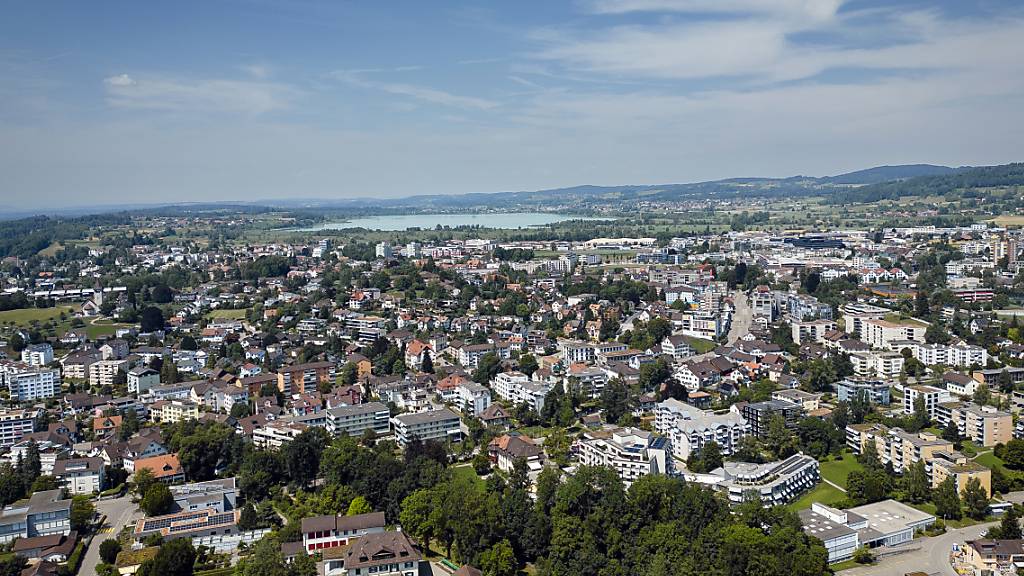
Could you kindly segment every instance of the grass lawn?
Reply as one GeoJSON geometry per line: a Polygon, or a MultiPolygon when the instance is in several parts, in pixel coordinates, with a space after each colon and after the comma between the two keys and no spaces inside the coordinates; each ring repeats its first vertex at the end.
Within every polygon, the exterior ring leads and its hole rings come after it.
{"type": "Polygon", "coordinates": [[[844,452],[841,459],[832,460],[820,463],[820,472],[822,477],[844,488],[844,490],[847,486],[847,478],[850,472],[862,469],[862,465],[857,461],[855,455],[849,452],[844,452]]]}
{"type": "Polygon", "coordinates": [[[478,476],[471,465],[464,465],[450,468],[454,477],[463,477],[469,479],[480,491],[484,490],[485,483],[484,479],[478,476]]]}
{"type": "Polygon", "coordinates": [[[848,559],[843,561],[829,565],[834,572],[838,572],[844,570],[864,566],[864,564],[860,564],[851,559],[848,559]]]}
{"type": "Polygon", "coordinates": [[[70,316],[76,309],[72,306],[60,306],[51,308],[30,308],[2,311],[0,311],[0,324],[13,324],[19,326],[29,326],[33,321],[44,322],[54,319],[59,318],[61,312],[65,312],[70,316]]]}
{"type": "Polygon", "coordinates": [[[117,323],[106,323],[86,324],[85,329],[88,338],[94,340],[103,337],[114,335],[119,328],[131,328],[133,324],[117,323]]]}
{"type": "Polygon", "coordinates": [[[719,345],[716,342],[709,340],[693,337],[686,337],[687,341],[694,350],[696,354],[703,354],[713,350],[719,345]]]}
{"type": "Polygon", "coordinates": [[[847,495],[834,487],[821,481],[816,488],[805,494],[799,499],[787,505],[788,508],[794,511],[809,509],[813,503],[817,502],[829,505],[833,505],[845,499],[847,495]]]}
{"type": "Polygon", "coordinates": [[[206,314],[206,318],[217,319],[222,319],[239,320],[244,319],[248,310],[246,309],[214,309],[206,314]]]}

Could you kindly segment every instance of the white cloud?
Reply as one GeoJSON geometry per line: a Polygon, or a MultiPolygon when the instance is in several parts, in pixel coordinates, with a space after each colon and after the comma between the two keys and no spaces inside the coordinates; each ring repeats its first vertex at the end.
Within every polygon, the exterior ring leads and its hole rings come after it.
{"type": "Polygon", "coordinates": [[[822,21],[834,18],[840,8],[847,0],[590,0],[588,7],[594,12],[600,14],[621,14],[633,12],[672,12],[702,14],[752,14],[778,16],[822,21]]]}
{"type": "MultiPolygon", "coordinates": [[[[329,73],[330,77],[360,88],[377,90],[396,95],[405,96],[426,102],[463,109],[487,110],[495,108],[500,104],[491,100],[469,96],[465,96],[427,87],[406,83],[388,82],[372,80],[365,78],[365,73],[375,72],[379,70],[342,70],[329,73]]],[[[399,71],[416,70],[412,67],[405,67],[394,70],[399,71]]]]}
{"type": "Polygon", "coordinates": [[[298,90],[285,84],[257,81],[226,79],[198,79],[153,75],[131,76],[126,73],[104,79],[108,103],[113,107],[131,109],[188,112],[224,112],[256,115],[286,109],[299,94],[298,90]]]}
{"type": "Polygon", "coordinates": [[[127,74],[122,74],[106,78],[104,81],[108,86],[117,87],[133,86],[136,82],[127,74]]]}

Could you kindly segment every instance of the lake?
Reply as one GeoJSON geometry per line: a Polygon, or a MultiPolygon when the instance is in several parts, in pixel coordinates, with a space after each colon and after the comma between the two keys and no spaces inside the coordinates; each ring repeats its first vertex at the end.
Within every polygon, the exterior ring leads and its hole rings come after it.
{"type": "Polygon", "coordinates": [[[611,220],[607,218],[598,218],[550,213],[522,212],[515,213],[455,214],[427,214],[383,215],[358,218],[342,221],[333,221],[302,229],[301,231],[310,232],[351,228],[363,228],[382,231],[403,231],[411,228],[434,229],[439,225],[448,227],[471,226],[481,226],[490,228],[513,229],[546,225],[571,220],[611,220]]]}

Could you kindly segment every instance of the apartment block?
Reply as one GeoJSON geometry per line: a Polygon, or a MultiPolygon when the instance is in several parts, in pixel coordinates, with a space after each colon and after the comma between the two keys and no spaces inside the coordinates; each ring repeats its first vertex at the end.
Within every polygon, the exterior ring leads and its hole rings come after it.
{"type": "Polygon", "coordinates": [[[956,345],[928,344],[917,344],[910,347],[914,358],[927,365],[939,365],[957,367],[986,366],[988,361],[988,353],[985,348],[961,343],[956,345]]]}
{"type": "Polygon", "coordinates": [[[278,388],[282,393],[289,395],[298,393],[307,394],[317,392],[321,384],[333,386],[335,379],[335,364],[331,362],[315,362],[282,367],[277,371],[278,381],[278,388]]]}
{"type": "Polygon", "coordinates": [[[35,432],[36,424],[42,415],[42,410],[17,409],[15,410],[0,410],[0,447],[8,447],[14,445],[24,436],[35,432]]]}
{"type": "Polygon", "coordinates": [[[493,380],[491,385],[493,393],[515,406],[524,403],[534,410],[538,414],[543,410],[544,400],[554,384],[530,380],[525,374],[518,372],[504,372],[498,374],[493,380]]]}
{"type": "Polygon", "coordinates": [[[795,343],[799,344],[812,343],[819,343],[823,342],[825,333],[836,330],[838,325],[832,320],[828,319],[816,319],[805,321],[795,321],[791,323],[792,337],[795,343]]]}
{"type": "Polygon", "coordinates": [[[862,380],[844,379],[836,384],[837,396],[837,400],[849,402],[858,397],[863,397],[873,404],[880,405],[890,405],[890,387],[887,382],[879,380],[862,380]]]}
{"type": "Polygon", "coordinates": [[[8,390],[12,401],[21,402],[28,402],[40,399],[52,398],[60,394],[61,386],[60,372],[56,369],[39,368],[20,363],[5,363],[0,365],[0,380],[8,390]]]}
{"type": "Polygon", "coordinates": [[[861,330],[860,339],[874,348],[885,350],[894,350],[893,342],[905,341],[925,343],[926,324],[917,320],[891,321],[876,319],[878,320],[864,320],[861,324],[861,330]]]}
{"type": "Polygon", "coordinates": [[[917,386],[907,386],[904,388],[903,403],[903,409],[906,414],[912,414],[918,398],[923,398],[925,409],[930,419],[936,419],[936,414],[937,406],[941,403],[951,401],[950,393],[944,389],[926,385],[919,385],[917,386]]]}
{"type": "Polygon", "coordinates": [[[931,485],[934,490],[947,478],[953,477],[956,487],[957,494],[962,493],[969,481],[976,478],[988,496],[992,496],[991,481],[991,470],[980,464],[969,459],[961,453],[952,451],[939,451],[934,454],[928,466],[931,476],[931,485]]]}
{"type": "Polygon", "coordinates": [[[863,322],[870,320],[882,320],[886,315],[891,313],[891,310],[873,305],[860,303],[849,303],[843,306],[843,321],[846,332],[858,337],[862,336],[863,322]]]}
{"type": "Polygon", "coordinates": [[[89,385],[95,387],[112,386],[115,377],[120,370],[127,369],[128,363],[126,360],[111,359],[105,359],[89,364],[88,371],[89,385]]]}
{"type": "Polygon", "coordinates": [[[586,466],[605,466],[613,469],[627,486],[641,477],[650,474],[669,473],[671,464],[667,439],[642,430],[630,427],[609,430],[587,431],[576,444],[578,452],[579,464],[586,466]]]}
{"type": "Polygon", "coordinates": [[[724,455],[732,454],[737,447],[741,438],[747,434],[748,425],[745,419],[738,413],[731,411],[717,413],[698,409],[671,397],[656,405],[654,430],[668,438],[673,456],[684,461],[689,459],[690,455],[699,452],[707,443],[716,442],[724,455]]]}
{"type": "Polygon", "coordinates": [[[850,361],[853,366],[855,375],[861,378],[895,379],[900,375],[904,367],[905,359],[900,353],[891,351],[865,351],[850,353],[850,361]]]}
{"type": "MultiPolygon", "coordinates": [[[[759,438],[767,437],[771,420],[776,415],[781,415],[788,429],[795,429],[798,421],[803,411],[802,406],[791,402],[779,400],[771,400],[762,402],[745,404],[739,407],[740,413],[745,421],[749,424],[749,430],[751,434],[759,438]]],[[[734,404],[733,409],[738,407],[734,404]]]]}
{"type": "Polygon", "coordinates": [[[816,459],[802,454],[796,454],[784,460],[762,464],[726,461],[721,468],[706,474],[683,474],[687,481],[700,483],[723,493],[731,504],[736,505],[758,498],[766,506],[784,505],[797,499],[801,494],[815,486],[820,478],[819,465],[816,459]]]}
{"type": "Polygon", "coordinates": [[[461,441],[462,435],[460,416],[446,407],[441,409],[409,414],[401,414],[392,418],[391,422],[399,445],[404,447],[415,438],[422,441],[435,440],[442,442],[453,441],[461,441]]]}
{"type": "Polygon", "coordinates": [[[947,426],[950,421],[954,422],[958,429],[960,436],[982,446],[990,447],[1000,443],[1004,444],[1013,438],[1013,422],[1012,415],[989,406],[979,406],[975,404],[962,402],[940,402],[936,408],[935,421],[942,426],[947,426]]]}
{"type": "Polygon", "coordinates": [[[376,435],[386,435],[390,433],[390,413],[388,407],[379,401],[349,406],[341,406],[326,410],[327,415],[326,428],[331,434],[338,435],[360,436],[368,430],[372,430],[376,435]]]}

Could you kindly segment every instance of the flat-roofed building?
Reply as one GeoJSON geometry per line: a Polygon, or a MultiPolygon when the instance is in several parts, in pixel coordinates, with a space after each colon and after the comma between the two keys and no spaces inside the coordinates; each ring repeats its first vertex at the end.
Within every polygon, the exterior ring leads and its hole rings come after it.
{"type": "Polygon", "coordinates": [[[991,447],[1001,443],[1006,444],[1013,436],[1013,419],[1010,413],[1001,411],[991,406],[980,406],[972,403],[960,402],[942,402],[937,405],[935,415],[935,421],[943,427],[948,425],[951,421],[957,426],[960,436],[982,446],[991,447]]]}
{"type": "Polygon", "coordinates": [[[584,432],[583,437],[576,442],[580,464],[586,466],[603,466],[611,468],[627,486],[641,477],[650,474],[662,474],[670,472],[672,463],[669,454],[668,439],[636,428],[625,427],[619,428],[584,432]]]}
{"type": "Polygon", "coordinates": [[[892,350],[894,342],[907,340],[917,342],[924,343],[927,324],[916,320],[892,321],[877,319],[871,319],[861,322],[861,340],[873,347],[884,350],[892,350]]]}
{"type": "Polygon", "coordinates": [[[0,447],[8,447],[13,445],[20,441],[23,436],[34,433],[36,425],[43,412],[41,409],[16,409],[14,410],[0,410],[0,447]]]}
{"type": "Polygon", "coordinates": [[[346,406],[340,406],[326,410],[327,419],[326,424],[327,431],[335,435],[360,436],[370,429],[377,435],[386,435],[390,433],[390,412],[387,406],[380,402],[369,402],[369,403],[346,406]]]}
{"type": "Polygon", "coordinates": [[[435,440],[443,442],[452,441],[462,441],[461,419],[458,414],[447,408],[442,408],[423,412],[397,415],[391,419],[396,438],[400,446],[405,447],[415,438],[422,441],[435,440]]]}
{"type": "Polygon", "coordinates": [[[992,493],[991,486],[991,470],[980,464],[969,459],[961,453],[953,451],[939,451],[934,453],[929,466],[932,488],[936,489],[946,478],[953,478],[958,495],[962,493],[971,479],[977,479],[987,496],[991,497],[992,493]]]}
{"type": "Polygon", "coordinates": [[[747,434],[747,422],[741,415],[733,411],[715,412],[702,410],[673,398],[668,398],[655,407],[655,430],[668,438],[673,456],[684,461],[689,459],[690,455],[699,452],[707,443],[716,442],[723,454],[730,455],[735,451],[741,438],[747,434]]]}
{"type": "Polygon", "coordinates": [[[333,386],[335,378],[335,363],[323,361],[281,367],[277,372],[278,380],[278,390],[287,395],[298,393],[306,394],[317,392],[321,384],[333,386]]]}
{"type": "Polygon", "coordinates": [[[181,538],[199,538],[218,535],[233,535],[238,533],[238,523],[241,513],[239,509],[223,512],[213,509],[185,510],[170,514],[140,519],[136,523],[133,533],[134,541],[141,543],[150,536],[159,535],[165,541],[181,538]]]}
{"type": "Polygon", "coordinates": [[[796,500],[799,495],[814,487],[820,479],[819,466],[816,459],[802,454],[796,454],[784,460],[762,464],[726,461],[722,467],[705,474],[683,473],[687,481],[700,483],[724,493],[730,503],[736,505],[759,498],[765,506],[783,505],[796,500]]]}
{"type": "Polygon", "coordinates": [[[946,389],[925,385],[918,385],[904,387],[903,404],[903,409],[906,414],[914,414],[915,404],[920,397],[923,401],[925,410],[930,419],[935,419],[937,407],[940,403],[951,401],[950,393],[946,389]]]}
{"type": "Polygon", "coordinates": [[[888,382],[880,380],[854,379],[845,379],[836,383],[837,397],[837,401],[843,401],[850,402],[859,397],[864,397],[869,403],[879,405],[890,405],[890,387],[888,382]]]}
{"type": "Polygon", "coordinates": [[[62,489],[37,492],[31,495],[27,502],[20,501],[5,507],[0,512],[0,542],[5,544],[17,538],[26,538],[58,534],[67,535],[71,532],[70,515],[72,500],[62,498],[62,489]]]}
{"type": "Polygon", "coordinates": [[[863,519],[846,510],[840,510],[815,502],[810,509],[805,509],[798,512],[804,532],[821,540],[828,552],[828,563],[835,563],[851,558],[860,545],[858,531],[848,525],[862,523],[863,519]]]}

